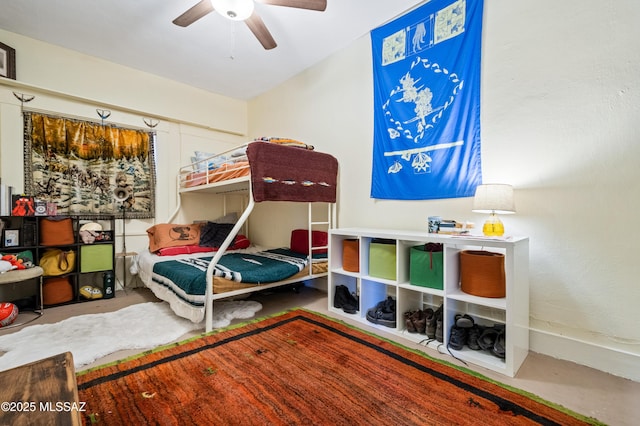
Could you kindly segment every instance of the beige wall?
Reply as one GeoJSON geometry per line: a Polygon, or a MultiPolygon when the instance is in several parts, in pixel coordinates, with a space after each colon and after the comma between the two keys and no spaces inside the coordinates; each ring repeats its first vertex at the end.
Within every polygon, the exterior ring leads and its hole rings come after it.
{"type": "MultiPolygon", "coordinates": [[[[513,2],[486,0],[485,5],[482,70],[482,154],[484,181],[514,184],[517,214],[503,217],[508,233],[530,236],[530,282],[531,346],[532,350],[640,380],[640,332],[638,321],[640,240],[633,235],[640,205],[640,146],[635,125],[640,115],[640,32],[636,23],[640,15],[640,4],[630,0],[604,3],[576,1],[513,2]]],[[[339,158],[340,168],[339,225],[423,230],[429,214],[481,224],[485,217],[471,212],[472,198],[420,201],[392,201],[370,199],[373,118],[370,44],[368,36],[280,86],[249,103],[250,134],[272,134],[301,139],[339,158]]]]}
{"type": "MultiPolygon", "coordinates": [[[[11,185],[19,192],[23,192],[23,157],[21,105],[12,92],[35,95],[35,99],[24,106],[28,108],[99,120],[96,109],[109,109],[112,115],[106,121],[121,125],[144,127],[143,117],[153,117],[154,122],[158,121],[156,154],[157,166],[156,220],[129,220],[126,226],[127,251],[137,251],[147,246],[148,241],[145,230],[153,223],[166,221],[176,207],[176,175],[179,167],[187,163],[195,150],[210,152],[229,148],[247,141],[247,103],[196,89],[188,86],[11,33],[0,30],[0,40],[16,49],[17,81],[0,79],[0,177],[3,184],[11,185]]],[[[191,204],[192,210],[178,217],[185,220],[219,217],[220,210],[215,204],[201,197],[191,204]]],[[[117,221],[117,252],[122,248],[121,222],[117,221]]],[[[121,280],[122,268],[119,264],[115,270],[121,280]]]]}

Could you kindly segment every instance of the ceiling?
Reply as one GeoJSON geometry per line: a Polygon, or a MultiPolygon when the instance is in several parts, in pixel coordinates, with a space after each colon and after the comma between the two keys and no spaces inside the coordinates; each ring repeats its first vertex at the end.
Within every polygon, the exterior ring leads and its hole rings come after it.
{"type": "Polygon", "coordinates": [[[378,26],[424,2],[423,0],[327,0],[326,11],[320,12],[256,3],[255,8],[278,44],[275,49],[265,50],[243,22],[230,21],[214,11],[186,28],[175,26],[172,21],[199,0],[0,0],[0,29],[22,35],[184,83],[201,89],[238,99],[250,99],[274,87],[346,46],[378,26]]]}

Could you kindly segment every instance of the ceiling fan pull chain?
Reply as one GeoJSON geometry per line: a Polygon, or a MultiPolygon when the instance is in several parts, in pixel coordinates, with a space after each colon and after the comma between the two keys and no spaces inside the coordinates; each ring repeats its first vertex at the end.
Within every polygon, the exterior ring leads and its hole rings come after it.
{"type": "Polygon", "coordinates": [[[230,30],[227,34],[229,34],[230,39],[228,43],[227,44],[229,47],[229,59],[233,60],[235,59],[236,43],[236,27],[232,22],[228,22],[227,25],[228,26],[230,30]]]}

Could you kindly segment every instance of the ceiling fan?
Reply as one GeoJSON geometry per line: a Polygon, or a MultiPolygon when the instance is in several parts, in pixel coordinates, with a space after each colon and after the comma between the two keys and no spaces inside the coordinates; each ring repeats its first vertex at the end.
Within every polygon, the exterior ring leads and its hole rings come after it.
{"type": "Polygon", "coordinates": [[[311,10],[322,11],[326,10],[326,0],[202,0],[174,20],[173,23],[182,27],[186,27],[215,10],[220,14],[226,18],[237,21],[244,21],[246,24],[267,51],[278,46],[261,18],[254,10],[254,1],[265,4],[311,10]]]}

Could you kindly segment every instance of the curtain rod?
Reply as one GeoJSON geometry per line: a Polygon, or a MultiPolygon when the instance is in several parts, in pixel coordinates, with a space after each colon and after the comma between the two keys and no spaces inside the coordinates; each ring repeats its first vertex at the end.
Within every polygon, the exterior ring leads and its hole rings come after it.
{"type": "Polygon", "coordinates": [[[186,125],[190,126],[223,133],[240,136],[246,136],[246,134],[217,128],[195,122],[173,118],[131,108],[109,103],[105,103],[97,100],[45,88],[31,84],[22,82],[4,77],[0,77],[0,85],[13,87],[23,89],[27,89],[38,92],[55,96],[61,98],[90,104],[94,104],[99,106],[109,108],[123,112],[138,115],[149,118],[186,125]]]}
{"type": "Polygon", "coordinates": [[[126,124],[113,122],[103,122],[103,120],[99,119],[90,118],[79,116],[63,113],[27,107],[23,107],[22,110],[27,112],[31,112],[46,115],[48,115],[75,120],[85,121],[97,124],[104,125],[113,125],[117,127],[122,128],[134,130],[138,130],[146,132],[156,132],[154,128],[137,126],[133,125],[126,124]]]}

